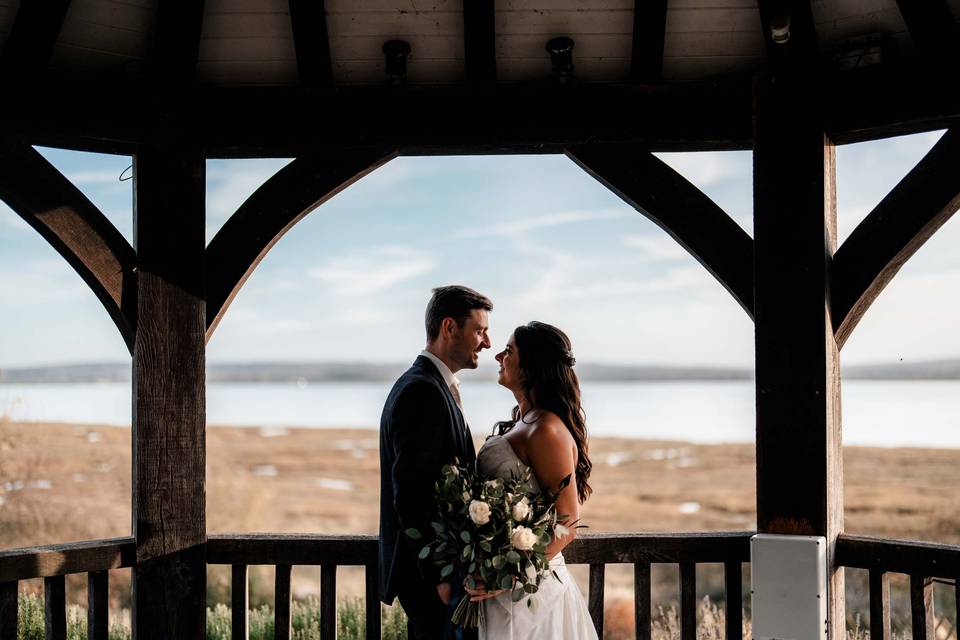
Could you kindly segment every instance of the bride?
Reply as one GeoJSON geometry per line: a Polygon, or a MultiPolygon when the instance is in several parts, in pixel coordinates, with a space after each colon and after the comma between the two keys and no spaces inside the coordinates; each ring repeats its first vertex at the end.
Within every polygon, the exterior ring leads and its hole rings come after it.
{"type": "Polygon", "coordinates": [[[515,329],[504,350],[495,357],[500,364],[498,383],[513,392],[517,402],[511,420],[495,425],[497,433],[489,437],[478,453],[477,468],[480,474],[489,478],[509,478],[519,464],[532,469],[530,492],[557,491],[563,477],[574,475],[576,479],[560,492],[556,511],[565,516],[569,534],[550,543],[547,549],[551,569],[559,576],[559,582],[551,573],[544,577],[536,597],[538,606],[532,609],[522,600],[514,604],[509,590],[487,592],[481,583],[478,589],[466,589],[474,601],[482,601],[484,621],[479,634],[481,640],[596,639],[597,635],[582,595],[565,565],[562,552],[575,536],[580,504],[591,494],[587,481],[591,471],[579,385],[569,339],[562,331],[550,325],[535,321],[515,329]]]}

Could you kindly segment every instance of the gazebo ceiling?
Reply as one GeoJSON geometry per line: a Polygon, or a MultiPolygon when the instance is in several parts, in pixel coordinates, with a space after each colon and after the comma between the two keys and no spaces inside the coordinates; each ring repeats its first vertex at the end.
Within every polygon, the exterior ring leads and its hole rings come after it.
{"type": "Polygon", "coordinates": [[[312,146],[392,146],[404,153],[559,151],[569,143],[641,141],[657,149],[748,148],[751,140],[751,77],[759,71],[799,62],[823,79],[826,128],[838,143],[946,126],[960,117],[955,67],[960,0],[617,0],[183,0],[0,0],[0,71],[16,99],[0,102],[0,119],[9,135],[66,146],[123,150],[173,129],[193,140],[209,155],[290,154],[312,146]],[[572,38],[573,81],[565,82],[545,45],[558,36],[572,38]],[[399,39],[410,45],[405,67],[389,84],[384,43],[399,39]],[[785,20],[790,35],[785,45],[773,43],[785,20]]]}

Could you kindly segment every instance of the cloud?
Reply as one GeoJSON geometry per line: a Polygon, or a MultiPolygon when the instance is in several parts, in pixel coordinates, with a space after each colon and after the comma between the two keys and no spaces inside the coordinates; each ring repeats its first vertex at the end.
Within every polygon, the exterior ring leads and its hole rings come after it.
{"type": "Polygon", "coordinates": [[[12,229],[20,231],[28,231],[32,229],[29,224],[13,211],[4,203],[0,201],[0,225],[12,229]]]}
{"type": "Polygon", "coordinates": [[[731,152],[695,152],[661,153],[653,154],[686,178],[700,189],[713,186],[728,180],[741,178],[745,175],[750,176],[750,152],[731,152]]]}
{"type": "Polygon", "coordinates": [[[455,234],[455,238],[470,238],[492,236],[518,236],[533,230],[583,222],[620,218],[628,216],[631,212],[625,208],[607,208],[603,209],[564,211],[539,216],[520,219],[487,227],[477,227],[460,230],[455,234]]]}
{"type": "Polygon", "coordinates": [[[208,161],[206,205],[208,219],[224,220],[230,217],[245,200],[279,170],[289,163],[290,159],[261,159],[237,161],[208,161]]]}
{"type": "Polygon", "coordinates": [[[626,247],[639,250],[639,254],[648,261],[657,262],[687,261],[692,257],[677,241],[664,233],[660,235],[629,235],[622,238],[622,242],[626,247]]]}
{"type": "Polygon", "coordinates": [[[436,259],[424,253],[402,247],[380,247],[334,258],[317,267],[308,270],[308,274],[311,278],[329,286],[336,295],[364,295],[382,291],[433,270],[437,265],[436,259]]]}

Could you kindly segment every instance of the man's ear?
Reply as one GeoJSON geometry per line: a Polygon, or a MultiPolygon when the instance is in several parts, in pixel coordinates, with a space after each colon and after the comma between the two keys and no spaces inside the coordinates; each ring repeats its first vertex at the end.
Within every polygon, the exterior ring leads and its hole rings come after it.
{"type": "Polygon", "coordinates": [[[445,317],[441,322],[441,326],[440,330],[442,334],[447,335],[452,335],[456,327],[456,321],[451,317],[445,317]]]}

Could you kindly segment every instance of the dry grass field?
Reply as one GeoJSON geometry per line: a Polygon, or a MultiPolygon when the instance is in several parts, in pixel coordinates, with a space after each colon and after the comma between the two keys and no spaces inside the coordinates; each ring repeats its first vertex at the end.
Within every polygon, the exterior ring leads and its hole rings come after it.
{"type": "MultiPolygon", "coordinates": [[[[329,430],[210,427],[207,440],[207,520],[210,533],[245,531],[344,533],[376,533],[379,484],[378,441],[376,430],[329,430]]],[[[19,423],[0,420],[0,548],[126,535],[130,534],[130,430],[125,428],[91,425],[19,423]]],[[[582,518],[592,531],[658,531],[747,530],[755,527],[754,453],[751,445],[699,445],[677,442],[598,438],[591,443],[594,497],[583,507],[582,518]]],[[[844,451],[847,532],[960,543],[960,450],[849,448],[844,451]]],[[[632,572],[614,567],[608,570],[608,624],[632,623],[632,572]]],[[[675,596],[675,577],[668,567],[657,567],[655,597],[668,604],[675,596]]],[[[316,590],[318,571],[299,567],[295,572],[297,594],[305,596],[316,590]]],[[[362,577],[350,570],[340,570],[343,594],[362,593],[362,577]]],[[[210,583],[211,600],[227,597],[227,575],[213,568],[210,583]]],[[[272,577],[253,575],[252,598],[270,601],[272,577]]],[[[702,575],[700,589],[706,596],[720,589],[716,574],[708,571],[702,575]]]]}

